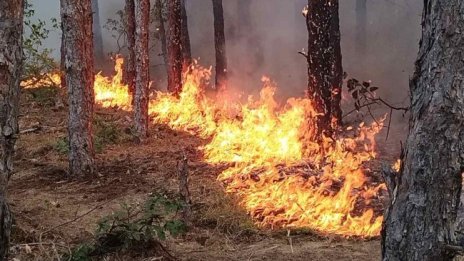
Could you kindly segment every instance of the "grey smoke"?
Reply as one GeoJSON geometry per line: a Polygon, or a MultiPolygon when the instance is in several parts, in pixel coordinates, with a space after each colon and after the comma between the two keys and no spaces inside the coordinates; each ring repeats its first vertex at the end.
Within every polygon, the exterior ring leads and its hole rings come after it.
{"type": "MultiPolygon", "coordinates": [[[[242,21],[241,14],[237,13],[237,0],[224,0],[227,46],[231,84],[236,89],[258,91],[261,77],[266,74],[278,83],[282,96],[302,95],[306,87],[306,60],[297,52],[306,47],[307,35],[305,21],[301,13],[306,0],[251,0],[251,27],[245,32],[238,32],[242,21]]],[[[395,102],[407,102],[408,80],[413,71],[413,66],[417,53],[420,34],[420,21],[422,1],[418,0],[367,0],[367,38],[365,54],[360,54],[356,37],[356,0],[340,0],[343,63],[345,71],[351,76],[364,80],[371,80],[381,88],[381,95],[395,102]]],[[[208,66],[214,64],[212,4],[210,0],[187,0],[187,4],[193,57],[200,58],[201,63],[208,66]]],[[[59,0],[32,0],[36,10],[37,17],[47,20],[51,17],[59,17],[59,0]]],[[[100,13],[102,25],[109,18],[114,18],[117,10],[123,9],[124,0],[100,0],[100,13]]],[[[45,46],[56,50],[54,57],[58,58],[60,32],[52,32],[49,39],[45,42],[45,46]]],[[[109,33],[103,30],[105,52],[115,51],[116,46],[109,33]]],[[[158,58],[151,63],[157,64],[162,63],[162,59],[158,58]]]]}

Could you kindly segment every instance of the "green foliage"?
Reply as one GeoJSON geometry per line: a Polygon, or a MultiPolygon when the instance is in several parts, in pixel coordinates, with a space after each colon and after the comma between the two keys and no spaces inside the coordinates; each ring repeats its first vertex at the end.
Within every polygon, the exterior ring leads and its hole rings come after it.
{"type": "Polygon", "coordinates": [[[186,228],[185,224],[181,221],[177,219],[177,213],[181,209],[182,205],[179,201],[171,199],[164,195],[160,194],[153,194],[143,205],[137,204],[130,204],[122,203],[120,209],[114,213],[101,219],[96,230],[94,242],[91,244],[83,244],[74,249],[71,258],[74,261],[82,261],[91,260],[91,257],[101,256],[109,253],[128,250],[142,247],[143,248],[147,247],[159,240],[165,240],[167,235],[176,236],[185,232],[186,228]]]}
{"type": "Polygon", "coordinates": [[[54,148],[58,153],[63,154],[68,154],[70,149],[69,150],[69,145],[68,138],[66,137],[62,137],[64,138],[59,138],[56,142],[54,146],[54,148]]]}
{"type": "MultiPolygon", "coordinates": [[[[125,11],[121,10],[118,10],[115,15],[115,18],[109,18],[103,27],[109,32],[117,44],[119,50],[115,50],[117,55],[127,48],[127,33],[125,23],[126,19],[127,19],[125,11]]],[[[152,5],[150,12],[150,19],[149,23],[150,29],[150,36],[153,42],[160,39],[159,28],[158,8],[158,5],[152,5]]],[[[161,9],[163,22],[167,22],[167,1],[163,0],[161,2],[161,9]]]]}
{"type": "Polygon", "coordinates": [[[49,36],[50,32],[49,25],[54,29],[59,29],[58,20],[55,18],[51,18],[49,22],[39,19],[35,19],[35,10],[33,9],[33,5],[26,1],[24,11],[24,20],[25,34],[23,40],[23,49],[25,58],[23,76],[23,80],[33,78],[37,80],[44,78],[46,74],[58,70],[58,66],[54,59],[51,56],[53,49],[42,47],[43,43],[49,36]]]}
{"type": "Polygon", "coordinates": [[[100,117],[96,117],[94,121],[94,146],[97,153],[102,152],[105,146],[112,144],[116,144],[120,142],[123,142],[130,139],[130,135],[126,134],[122,129],[122,128],[112,121],[108,121],[100,117]]]}
{"type": "Polygon", "coordinates": [[[111,33],[112,38],[114,39],[118,47],[118,49],[116,53],[121,53],[122,49],[127,48],[127,34],[126,27],[124,22],[126,18],[125,19],[125,14],[122,10],[118,10],[116,13],[116,18],[112,18],[108,19],[105,25],[103,25],[104,28],[111,33]]]}
{"type": "MultiPolygon", "coordinates": [[[[116,144],[130,139],[132,137],[128,134],[124,133],[122,129],[118,125],[111,121],[106,121],[103,119],[97,117],[94,121],[94,139],[93,137],[95,151],[100,154],[106,146],[112,144],[116,144]]],[[[58,139],[54,145],[54,149],[61,154],[69,154],[69,145],[67,136],[62,138],[58,139]]],[[[38,89],[33,89],[34,91],[44,89],[42,88],[36,88],[38,89]]]]}

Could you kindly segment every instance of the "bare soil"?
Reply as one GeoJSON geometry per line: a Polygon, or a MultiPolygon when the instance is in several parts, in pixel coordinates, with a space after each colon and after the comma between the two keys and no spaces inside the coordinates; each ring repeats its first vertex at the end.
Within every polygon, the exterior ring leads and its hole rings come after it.
{"type": "MultiPolygon", "coordinates": [[[[122,202],[143,202],[150,193],[161,191],[177,193],[176,165],[182,154],[186,154],[189,160],[190,182],[194,215],[193,227],[187,234],[177,238],[170,238],[162,242],[171,254],[181,260],[378,260],[380,256],[380,244],[378,240],[351,240],[328,236],[321,237],[310,233],[293,231],[288,236],[287,231],[270,231],[255,227],[247,215],[238,207],[234,198],[225,194],[221,185],[216,179],[221,170],[221,166],[211,166],[203,162],[201,153],[198,149],[205,141],[187,133],[175,131],[160,125],[151,125],[149,139],[139,144],[125,134],[130,133],[131,115],[116,109],[97,109],[97,120],[115,124],[124,137],[113,143],[105,144],[96,156],[97,176],[83,180],[72,180],[67,177],[67,158],[59,144],[66,135],[66,109],[36,100],[27,89],[23,94],[20,125],[22,130],[31,129],[37,130],[22,134],[17,144],[16,169],[9,186],[9,196],[15,219],[11,260],[60,260],[60,255],[92,237],[98,221],[119,208],[122,202]]],[[[105,260],[160,260],[155,256],[138,256],[133,253],[109,255],[105,260]]]]}

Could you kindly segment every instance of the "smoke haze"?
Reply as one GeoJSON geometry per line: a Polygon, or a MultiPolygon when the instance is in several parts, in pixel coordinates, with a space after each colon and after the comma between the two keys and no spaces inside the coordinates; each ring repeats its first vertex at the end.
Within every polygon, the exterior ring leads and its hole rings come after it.
{"type": "MultiPolygon", "coordinates": [[[[261,85],[261,76],[265,75],[277,82],[282,97],[293,95],[303,95],[306,85],[307,74],[305,57],[297,53],[307,46],[307,34],[305,20],[301,12],[307,1],[303,0],[223,0],[225,16],[227,49],[231,86],[236,90],[257,91],[261,85]],[[249,17],[244,10],[247,4],[250,8],[249,17]]],[[[407,103],[408,83],[417,53],[420,34],[420,23],[422,7],[422,0],[367,0],[366,35],[366,49],[360,50],[360,40],[356,33],[359,27],[357,23],[356,0],[340,0],[340,22],[342,38],[342,49],[344,70],[352,77],[362,80],[372,80],[374,84],[381,87],[380,94],[394,102],[407,103]]],[[[214,44],[212,4],[210,0],[187,0],[188,15],[193,57],[200,58],[200,63],[207,66],[214,65],[214,44]]],[[[38,18],[48,20],[52,17],[59,18],[59,0],[32,0],[38,18]]],[[[108,18],[116,18],[115,12],[124,8],[124,0],[99,0],[101,24],[105,24],[108,18]]],[[[52,32],[45,45],[56,50],[55,57],[59,57],[60,32],[52,32]]],[[[109,32],[103,29],[103,34],[105,52],[116,51],[116,45],[109,32]]],[[[155,78],[161,76],[164,69],[154,69],[155,78]]],[[[162,64],[162,59],[158,56],[151,64],[162,64]]]]}

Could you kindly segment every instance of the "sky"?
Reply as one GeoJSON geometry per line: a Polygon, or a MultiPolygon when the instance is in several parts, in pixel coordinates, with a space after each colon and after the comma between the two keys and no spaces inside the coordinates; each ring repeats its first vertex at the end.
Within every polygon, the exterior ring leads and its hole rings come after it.
{"type": "MultiPolygon", "coordinates": [[[[238,5],[238,0],[224,0],[225,24],[230,80],[231,88],[247,92],[259,91],[261,76],[267,76],[274,80],[279,87],[279,93],[286,97],[291,95],[302,96],[306,87],[307,71],[305,58],[297,53],[307,46],[307,33],[305,20],[301,12],[307,0],[250,0],[251,26],[245,29],[243,25],[244,17],[238,5]]],[[[362,80],[371,80],[375,85],[380,87],[380,95],[396,103],[407,103],[409,79],[413,72],[413,67],[417,54],[421,30],[420,25],[423,0],[367,0],[366,50],[362,51],[358,48],[356,13],[356,0],[341,0],[340,5],[340,20],[343,67],[349,76],[362,80]]],[[[187,9],[193,57],[199,59],[200,63],[206,66],[214,65],[214,42],[212,5],[211,0],[187,0],[187,9]]],[[[59,18],[59,0],[31,0],[36,10],[36,16],[47,21],[52,17],[59,18]]],[[[102,26],[110,18],[116,18],[116,12],[124,7],[124,0],[99,0],[101,22],[102,26]]],[[[55,57],[59,57],[60,32],[52,32],[45,43],[46,47],[56,49],[55,57]]],[[[109,32],[103,29],[104,47],[106,52],[114,52],[116,48],[114,40],[109,32]]],[[[155,64],[162,63],[160,60],[151,62],[155,64]]]]}

